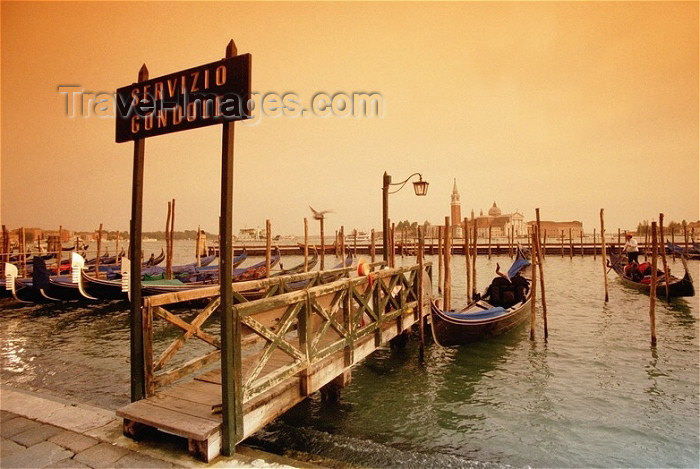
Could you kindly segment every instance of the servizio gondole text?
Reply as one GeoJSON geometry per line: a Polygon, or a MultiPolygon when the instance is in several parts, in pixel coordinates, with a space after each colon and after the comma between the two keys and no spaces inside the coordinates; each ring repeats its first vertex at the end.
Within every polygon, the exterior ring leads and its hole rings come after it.
{"type": "Polygon", "coordinates": [[[116,141],[121,142],[231,121],[250,118],[247,112],[247,104],[250,98],[250,54],[245,54],[123,87],[117,90],[117,108],[116,141]]]}

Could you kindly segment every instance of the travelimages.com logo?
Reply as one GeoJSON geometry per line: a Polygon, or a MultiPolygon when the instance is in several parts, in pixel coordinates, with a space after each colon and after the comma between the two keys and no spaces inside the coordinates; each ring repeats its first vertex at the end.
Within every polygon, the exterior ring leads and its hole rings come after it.
{"type": "MultiPolygon", "coordinates": [[[[317,92],[307,100],[302,99],[297,93],[289,92],[284,93],[272,92],[262,93],[252,92],[249,100],[236,100],[243,108],[243,112],[250,117],[242,122],[248,125],[257,125],[264,118],[307,118],[311,117],[326,118],[383,118],[385,113],[384,97],[378,92],[339,92],[333,93],[317,92]]],[[[82,117],[115,118],[121,108],[129,108],[129,112],[139,114],[139,106],[134,106],[130,103],[120,106],[116,93],[86,91],[79,85],[62,85],[58,87],[58,92],[62,97],[67,118],[82,117]]],[[[188,119],[188,112],[198,112],[199,106],[185,106],[181,110],[183,119],[188,119]]]]}

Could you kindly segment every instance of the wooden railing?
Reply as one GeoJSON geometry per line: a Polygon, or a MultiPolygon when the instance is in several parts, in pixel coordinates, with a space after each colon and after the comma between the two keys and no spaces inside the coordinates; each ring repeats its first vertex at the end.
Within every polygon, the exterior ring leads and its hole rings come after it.
{"type": "MultiPolygon", "coordinates": [[[[291,275],[234,284],[234,304],[241,322],[244,378],[243,397],[244,401],[269,389],[288,377],[298,373],[310,378],[313,365],[339,350],[345,349],[345,367],[353,364],[353,344],[373,335],[375,345],[381,343],[383,325],[395,320],[397,327],[402,327],[401,317],[410,311],[417,313],[419,275],[417,265],[409,268],[387,269],[374,272],[369,277],[347,278],[351,269],[291,275]],[[339,277],[344,279],[325,283],[339,277]]],[[[216,362],[220,357],[221,342],[217,333],[204,331],[203,325],[220,306],[219,286],[213,286],[180,292],[150,296],[143,299],[144,359],[144,375],[147,396],[153,396],[158,388],[172,383],[216,362]],[[166,321],[158,330],[169,328],[177,333],[171,343],[154,357],[154,320],[166,321]],[[172,305],[200,301],[203,305],[189,322],[182,318],[186,315],[173,313],[172,305]],[[199,345],[206,344],[207,351],[191,359],[193,348],[191,338],[199,345]],[[186,356],[187,362],[176,364],[173,359],[177,354],[186,356]]],[[[310,393],[318,387],[307,378],[305,384],[310,393]]],[[[431,279],[432,267],[426,263],[425,271],[431,279]]]]}

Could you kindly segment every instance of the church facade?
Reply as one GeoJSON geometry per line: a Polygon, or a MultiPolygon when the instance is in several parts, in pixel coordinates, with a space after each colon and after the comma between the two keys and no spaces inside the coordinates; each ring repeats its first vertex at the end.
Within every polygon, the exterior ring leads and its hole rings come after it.
{"type": "MultiPolygon", "coordinates": [[[[523,214],[517,211],[507,214],[503,214],[495,201],[485,216],[482,210],[477,218],[475,217],[473,209],[471,214],[470,223],[476,222],[477,232],[478,238],[488,238],[490,231],[491,238],[508,237],[512,233],[515,237],[526,236],[528,233],[528,227],[524,220],[523,214]]],[[[463,238],[460,196],[457,187],[455,178],[451,198],[451,219],[453,234],[454,238],[463,238]]]]}

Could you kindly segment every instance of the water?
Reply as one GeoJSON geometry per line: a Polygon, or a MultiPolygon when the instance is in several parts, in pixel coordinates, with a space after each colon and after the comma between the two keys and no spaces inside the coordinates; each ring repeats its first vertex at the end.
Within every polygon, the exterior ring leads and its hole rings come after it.
{"type": "MultiPolygon", "coordinates": [[[[609,275],[610,301],[605,304],[601,259],[549,255],[545,267],[549,338],[545,341],[540,310],[533,342],[526,326],[496,339],[459,348],[441,348],[429,341],[421,364],[416,340],[402,350],[383,348],[353,370],[352,384],[343,391],[340,405],[324,406],[315,395],[254,435],[250,442],[271,451],[290,454],[305,453],[330,465],[333,460],[357,466],[380,467],[668,467],[699,467],[700,443],[698,296],[666,302],[658,299],[656,309],[657,347],[650,346],[649,297],[621,286],[611,271],[609,275]]],[[[51,306],[19,307],[3,301],[1,318],[2,383],[18,388],[42,391],[113,409],[129,402],[129,346],[128,313],[123,304],[111,303],[97,307],[51,306]]],[[[478,258],[478,287],[482,291],[493,275],[496,262],[508,266],[509,257],[478,258]]],[[[453,305],[461,304],[464,298],[464,256],[453,257],[453,305]]],[[[700,262],[690,262],[692,276],[698,283],[700,262]]],[[[679,261],[670,265],[675,274],[683,271],[679,261]]],[[[298,262],[299,257],[287,260],[288,267],[298,262]]],[[[437,258],[433,258],[436,285],[437,281],[437,258]]],[[[182,249],[183,258],[194,250],[182,249]]]]}

